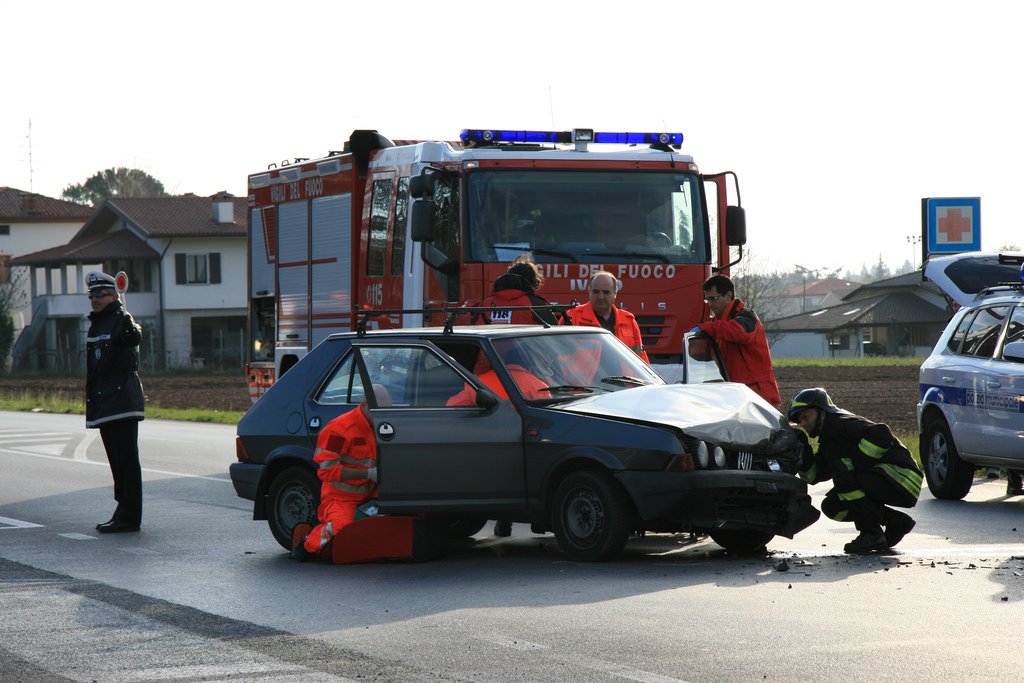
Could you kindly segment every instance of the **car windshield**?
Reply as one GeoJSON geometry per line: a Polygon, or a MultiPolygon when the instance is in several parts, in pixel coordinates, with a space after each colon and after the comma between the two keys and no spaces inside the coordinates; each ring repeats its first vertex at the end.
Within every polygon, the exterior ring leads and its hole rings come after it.
{"type": "Polygon", "coordinates": [[[522,170],[483,170],[472,173],[467,180],[467,208],[469,232],[464,242],[467,262],[509,262],[523,252],[531,252],[536,262],[621,263],[705,263],[707,240],[701,208],[699,181],[695,174],[676,172],[645,172],[548,170],[526,169],[522,170]]]}
{"type": "Polygon", "coordinates": [[[496,354],[525,396],[539,400],[566,399],[594,393],[618,391],[638,386],[666,383],[645,362],[612,335],[599,332],[582,332],[575,334],[540,334],[494,340],[493,345],[496,354]]]}

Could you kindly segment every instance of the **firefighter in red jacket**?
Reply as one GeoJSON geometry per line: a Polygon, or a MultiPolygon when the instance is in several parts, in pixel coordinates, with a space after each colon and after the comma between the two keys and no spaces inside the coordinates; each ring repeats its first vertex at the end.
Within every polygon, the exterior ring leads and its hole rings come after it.
{"type": "Polygon", "coordinates": [[[703,286],[704,300],[710,308],[712,319],[700,324],[691,331],[700,331],[714,339],[720,350],[730,381],[744,383],[773,406],[780,407],[781,398],[773,371],[769,348],[763,325],[756,314],[735,297],[734,286],[730,278],[723,275],[715,275],[706,280],[703,286]]]}
{"type": "MultiPolygon", "coordinates": [[[[317,474],[322,482],[320,503],[317,515],[319,522],[290,554],[293,559],[306,560],[320,553],[341,529],[354,522],[358,505],[375,497],[377,489],[377,452],[375,436],[367,405],[364,401],[356,408],[330,421],[321,432],[318,438],[314,461],[318,466],[317,474]]],[[[376,383],[373,387],[378,406],[391,406],[391,398],[385,387],[376,383]]]]}
{"type": "Polygon", "coordinates": [[[845,553],[861,554],[886,551],[900,542],[915,525],[915,521],[908,515],[889,506],[909,508],[915,506],[921,491],[922,473],[909,451],[891,432],[887,425],[874,422],[836,407],[823,388],[801,390],[794,398],[788,411],[789,421],[797,423],[809,436],[818,438],[818,451],[813,453],[802,431],[796,431],[805,441],[798,475],[810,484],[831,480],[834,488],[827,493],[821,505],[822,512],[831,519],[854,523],[860,534],[844,546],[845,553]]]}
{"type": "Polygon", "coordinates": [[[600,327],[608,330],[628,346],[648,364],[649,359],[645,351],[639,327],[633,314],[614,305],[620,283],[612,274],[605,271],[599,271],[591,277],[589,288],[589,302],[568,310],[566,314],[573,325],[600,327]]]}
{"type": "Polygon", "coordinates": [[[491,293],[483,302],[484,307],[499,307],[486,313],[491,323],[516,324],[541,324],[556,325],[557,321],[549,309],[535,311],[519,310],[501,310],[501,307],[547,306],[548,302],[536,294],[543,284],[543,279],[534,263],[526,255],[518,256],[508,268],[506,273],[496,279],[491,293]]]}

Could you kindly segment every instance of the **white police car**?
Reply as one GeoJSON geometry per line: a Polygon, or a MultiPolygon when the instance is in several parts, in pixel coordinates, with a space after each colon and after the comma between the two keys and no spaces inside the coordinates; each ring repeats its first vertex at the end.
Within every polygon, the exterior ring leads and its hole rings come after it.
{"type": "Polygon", "coordinates": [[[988,254],[973,252],[929,259],[924,276],[937,284],[958,307],[930,355],[920,368],[920,401],[917,407],[921,456],[930,492],[939,499],[961,499],[970,491],[976,467],[987,466],[1024,469],[1024,281],[1024,254],[988,254]]]}

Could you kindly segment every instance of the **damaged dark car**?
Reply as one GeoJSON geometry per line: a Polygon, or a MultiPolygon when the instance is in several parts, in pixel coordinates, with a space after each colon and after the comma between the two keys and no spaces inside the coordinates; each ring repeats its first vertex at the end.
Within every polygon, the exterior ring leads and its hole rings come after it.
{"type": "Polygon", "coordinates": [[[684,383],[669,384],[611,334],[599,328],[490,325],[358,332],[334,335],[320,344],[287,373],[244,415],[237,428],[237,460],[229,470],[238,496],[254,501],[254,519],[267,520],[276,540],[288,549],[295,525],[315,521],[320,487],[312,461],[318,433],[329,421],[366,401],[377,437],[380,513],[444,518],[452,535],[473,536],[492,518],[530,524],[534,533],[553,532],[562,553],[576,561],[597,561],[616,557],[633,535],[646,532],[706,534],[727,550],[746,552],[762,548],[776,535],[791,537],[818,519],[804,484],[795,474],[801,445],[783,415],[745,386],[723,381],[714,362],[687,364],[684,383]],[[378,402],[381,386],[389,400],[378,402]]]}

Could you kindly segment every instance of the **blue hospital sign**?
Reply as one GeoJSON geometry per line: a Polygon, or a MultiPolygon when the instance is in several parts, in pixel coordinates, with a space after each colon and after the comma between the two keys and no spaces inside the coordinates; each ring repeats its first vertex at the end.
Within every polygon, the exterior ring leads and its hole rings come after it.
{"type": "Polygon", "coordinates": [[[925,253],[955,253],[980,250],[980,197],[973,198],[934,198],[924,199],[925,236],[926,240],[925,253]]]}

